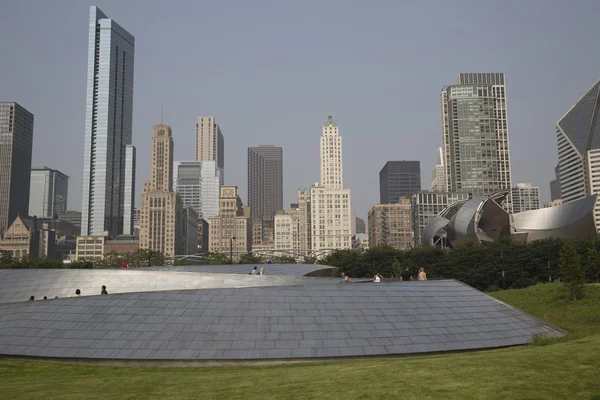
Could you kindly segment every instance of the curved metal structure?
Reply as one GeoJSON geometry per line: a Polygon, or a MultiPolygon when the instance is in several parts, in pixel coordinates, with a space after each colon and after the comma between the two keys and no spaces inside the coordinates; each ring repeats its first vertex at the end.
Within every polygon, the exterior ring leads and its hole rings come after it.
{"type": "Polygon", "coordinates": [[[511,215],[501,205],[509,193],[508,189],[492,193],[488,196],[459,201],[450,205],[428,223],[424,231],[422,246],[428,246],[446,242],[453,247],[469,243],[476,243],[496,241],[503,237],[510,235],[522,241],[530,242],[551,237],[575,239],[582,239],[596,234],[594,211],[597,199],[596,194],[555,207],[523,212],[511,215]]]}

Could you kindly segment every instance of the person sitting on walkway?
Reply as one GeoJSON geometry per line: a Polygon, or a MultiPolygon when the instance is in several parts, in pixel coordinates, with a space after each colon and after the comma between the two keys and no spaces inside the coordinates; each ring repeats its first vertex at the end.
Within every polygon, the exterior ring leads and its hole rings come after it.
{"type": "Polygon", "coordinates": [[[81,293],[80,289],[76,289],[75,294],[77,295],[75,296],[80,296],[81,294],[81,293]]]}
{"type": "Polygon", "coordinates": [[[34,301],[35,299],[35,297],[34,296],[30,296],[29,301],[34,301]]]}
{"type": "Polygon", "coordinates": [[[418,276],[418,280],[421,281],[427,280],[427,274],[425,272],[423,267],[422,266],[419,270],[418,276]]]}
{"type": "Polygon", "coordinates": [[[106,286],[104,285],[102,285],[101,295],[107,295],[108,293],[106,289],[106,286]]]}
{"type": "Polygon", "coordinates": [[[413,279],[409,271],[407,266],[405,266],[403,271],[401,272],[400,276],[400,280],[403,281],[409,281],[413,280],[413,279]]]}
{"type": "Polygon", "coordinates": [[[379,283],[380,282],[381,282],[382,277],[378,272],[374,275],[373,282],[379,283]]]}
{"type": "Polygon", "coordinates": [[[353,283],[351,279],[346,274],[342,272],[341,275],[341,279],[342,277],[341,283],[348,283],[352,284],[353,283]]]}
{"type": "Polygon", "coordinates": [[[258,271],[257,267],[256,265],[250,273],[250,275],[257,275],[258,271]]]}
{"type": "Polygon", "coordinates": [[[259,275],[264,275],[264,267],[261,267],[259,275]]]}

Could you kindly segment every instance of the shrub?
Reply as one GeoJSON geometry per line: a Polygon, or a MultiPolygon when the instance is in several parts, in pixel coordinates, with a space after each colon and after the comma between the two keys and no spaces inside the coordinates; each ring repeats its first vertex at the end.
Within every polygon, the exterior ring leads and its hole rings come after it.
{"type": "Polygon", "coordinates": [[[577,300],[583,298],[585,279],[579,256],[574,247],[570,242],[564,244],[561,254],[559,264],[560,266],[561,278],[565,287],[569,292],[572,299],[577,300]]]}

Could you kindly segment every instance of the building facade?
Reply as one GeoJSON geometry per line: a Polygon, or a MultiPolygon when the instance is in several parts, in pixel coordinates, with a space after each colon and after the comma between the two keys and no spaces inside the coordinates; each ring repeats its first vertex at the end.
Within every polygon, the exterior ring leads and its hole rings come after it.
{"type": "MultiPolygon", "coordinates": [[[[476,196],[483,196],[502,189],[511,190],[511,180],[509,145],[507,122],[507,107],[504,73],[460,73],[457,84],[445,87],[441,94],[442,144],[446,174],[446,192],[469,192],[476,196]]],[[[506,209],[510,212],[510,195],[505,202],[506,209]]]]}
{"type": "Polygon", "coordinates": [[[135,233],[134,229],[135,197],[135,186],[136,164],[136,148],[131,145],[126,145],[125,152],[125,173],[124,196],[123,227],[123,235],[134,235],[135,233]]]}
{"type": "Polygon", "coordinates": [[[238,259],[240,255],[251,251],[252,247],[252,235],[250,215],[249,210],[243,207],[242,202],[237,193],[237,186],[231,186],[225,185],[220,188],[219,208],[220,208],[219,216],[209,217],[209,251],[223,253],[231,256],[232,259],[238,259]]]}
{"type": "Polygon", "coordinates": [[[411,199],[403,197],[399,199],[399,203],[387,204],[380,204],[374,205],[368,213],[369,239],[369,248],[385,246],[390,246],[396,249],[406,250],[413,247],[414,241],[414,235],[412,222],[411,199]]]}
{"type": "Polygon", "coordinates": [[[420,161],[388,161],[381,170],[379,174],[380,196],[380,204],[397,203],[401,197],[409,197],[421,189],[420,161]]]}
{"type": "Polygon", "coordinates": [[[280,209],[274,216],[275,235],[274,242],[274,246],[277,251],[275,255],[280,257],[287,256],[291,256],[290,252],[293,252],[293,221],[291,215],[280,209]]]}
{"type": "Polygon", "coordinates": [[[17,258],[24,258],[28,257],[43,258],[51,260],[56,258],[56,240],[54,230],[48,229],[39,229],[36,218],[28,218],[18,215],[0,238],[0,251],[5,251],[17,258]]]}
{"type": "Polygon", "coordinates": [[[512,189],[512,195],[513,213],[522,212],[532,210],[536,210],[540,208],[540,202],[539,187],[532,186],[531,183],[519,183],[514,187],[512,189]]]}
{"type": "Polygon", "coordinates": [[[132,144],[132,125],[135,41],[133,36],[94,6],[90,7],[89,29],[87,87],[82,202],[82,235],[98,235],[107,230],[112,237],[124,232],[125,213],[130,207],[125,204],[126,182],[132,182],[133,178],[125,176],[127,171],[126,164],[127,146],[132,144]]]}
{"type": "Polygon", "coordinates": [[[29,198],[29,215],[41,218],[53,218],[67,210],[68,184],[68,176],[59,171],[44,167],[32,167],[31,172],[29,198]]]}
{"type": "MultiPolygon", "coordinates": [[[[583,95],[556,124],[559,163],[557,179],[560,187],[560,197],[565,204],[582,198],[588,195],[600,193],[600,185],[594,181],[599,179],[600,133],[600,116],[600,81],[598,81],[583,95]]],[[[596,205],[594,215],[596,222],[596,230],[600,229],[600,205],[596,205]]]]}
{"type": "Polygon", "coordinates": [[[78,236],[81,235],[81,224],[82,214],[80,211],[72,210],[67,210],[67,211],[60,213],[58,213],[58,219],[66,221],[77,227],[79,231],[76,235],[78,236]]]}
{"type": "Polygon", "coordinates": [[[199,232],[199,218],[197,213],[193,207],[184,207],[183,210],[184,220],[183,224],[184,232],[184,252],[181,254],[192,255],[200,253],[199,232]]]}
{"type": "Polygon", "coordinates": [[[0,102],[0,150],[0,236],[5,231],[18,215],[27,216],[29,208],[30,172],[31,168],[34,116],[28,111],[15,102],[0,102]]]}
{"type": "Polygon", "coordinates": [[[442,147],[439,147],[436,152],[436,165],[432,171],[432,175],[431,188],[432,191],[443,192],[447,189],[446,176],[446,172],[444,162],[444,158],[443,151],[442,147]]]}
{"type": "Polygon", "coordinates": [[[90,261],[103,259],[105,254],[105,243],[109,232],[105,232],[103,235],[85,236],[78,236],[76,242],[75,261],[81,261],[86,260],[90,261]]]}
{"type": "Polygon", "coordinates": [[[248,148],[248,204],[251,210],[252,217],[273,217],[277,211],[283,208],[283,152],[281,147],[276,147],[272,145],[260,145],[257,147],[252,147],[248,148]]]}
{"type": "Polygon", "coordinates": [[[561,199],[560,186],[560,166],[558,163],[555,168],[555,179],[550,182],[550,187],[551,201],[561,199]]]}
{"type": "Polygon", "coordinates": [[[310,187],[310,231],[306,236],[310,235],[310,243],[312,251],[317,251],[323,253],[335,249],[347,249],[351,248],[352,227],[350,190],[343,187],[342,141],[338,126],[329,115],[327,122],[322,128],[320,147],[321,184],[310,187]]]}
{"type": "Polygon", "coordinates": [[[354,214],[352,217],[352,230],[351,228],[352,235],[361,234],[365,234],[367,233],[366,229],[366,225],[364,220],[354,214]]]}
{"type": "Polygon", "coordinates": [[[152,153],[151,180],[144,182],[140,215],[140,248],[163,252],[166,257],[185,254],[184,232],[185,232],[183,209],[180,195],[172,190],[173,180],[173,149],[174,145],[170,126],[160,124],[155,126],[152,141],[152,153]]]}
{"type": "Polygon", "coordinates": [[[292,239],[294,254],[301,256],[308,256],[311,251],[312,246],[311,245],[311,203],[310,192],[305,189],[298,189],[298,203],[292,203],[290,206],[290,215],[292,219],[292,239]]]}
{"type": "MultiPolygon", "coordinates": [[[[224,137],[219,126],[213,116],[202,116],[198,118],[196,126],[196,136],[195,134],[196,143],[195,151],[196,157],[196,161],[212,161],[216,162],[216,166],[219,170],[221,179],[224,179],[224,137]]],[[[221,185],[223,185],[224,181],[221,181],[221,185]]]]}
{"type": "Polygon", "coordinates": [[[106,238],[104,242],[104,255],[108,255],[113,253],[120,254],[133,253],[137,251],[139,247],[139,239],[130,235],[121,235],[111,239],[106,238]]]}
{"type": "Polygon", "coordinates": [[[369,249],[369,237],[368,233],[358,233],[352,236],[352,248],[355,249],[361,249],[365,250],[369,249]]]}
{"type": "Polygon", "coordinates": [[[430,220],[436,216],[446,208],[457,201],[468,200],[473,196],[469,193],[450,192],[421,191],[412,196],[412,206],[414,238],[414,243],[415,247],[422,245],[423,231],[430,220]]]}
{"type": "Polygon", "coordinates": [[[254,216],[251,218],[252,228],[252,251],[265,250],[274,250],[274,237],[275,233],[274,220],[274,216],[254,216]]]}

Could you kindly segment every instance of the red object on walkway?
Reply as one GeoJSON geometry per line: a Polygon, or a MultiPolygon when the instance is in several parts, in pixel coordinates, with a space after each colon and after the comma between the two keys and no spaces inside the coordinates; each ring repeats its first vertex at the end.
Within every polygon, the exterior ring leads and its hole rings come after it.
{"type": "Polygon", "coordinates": [[[128,268],[128,267],[127,263],[123,262],[122,264],[122,268],[128,268]]]}

